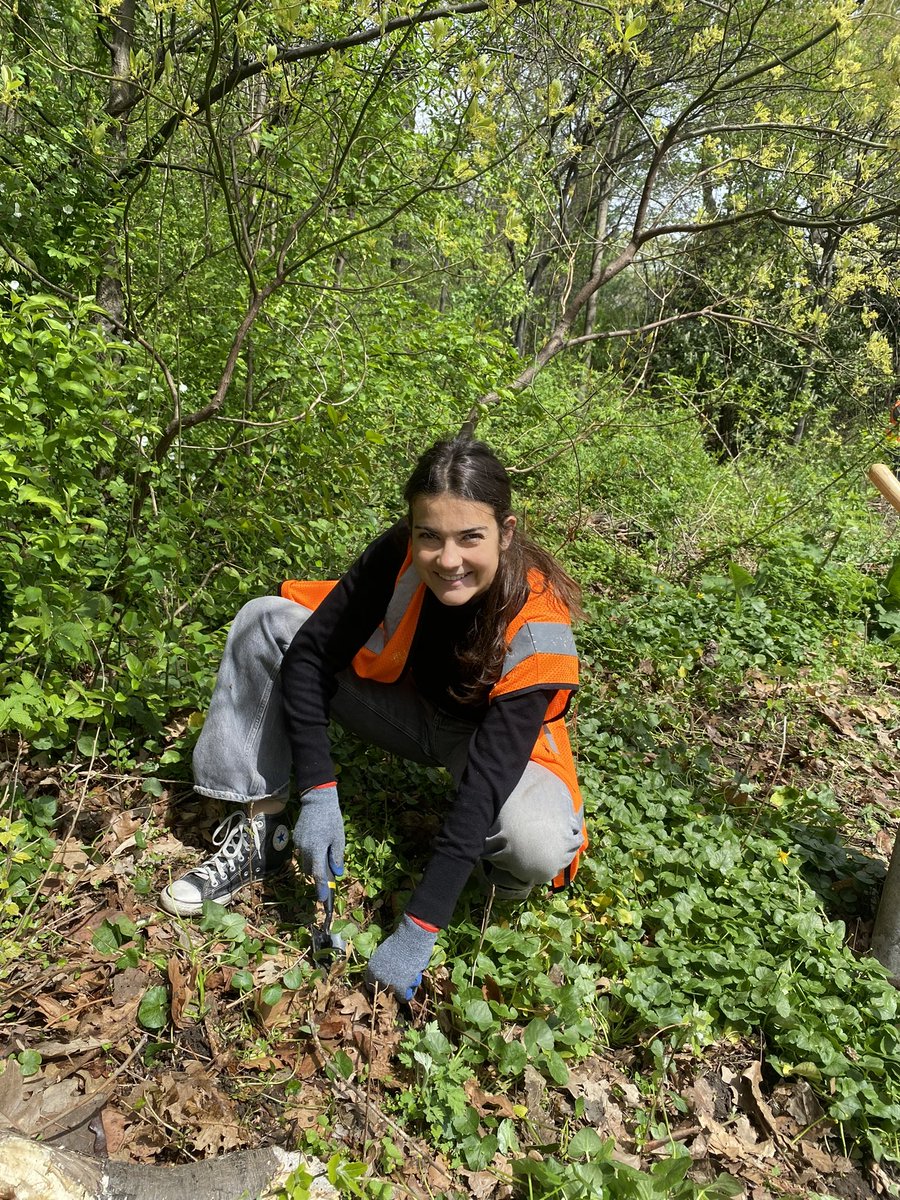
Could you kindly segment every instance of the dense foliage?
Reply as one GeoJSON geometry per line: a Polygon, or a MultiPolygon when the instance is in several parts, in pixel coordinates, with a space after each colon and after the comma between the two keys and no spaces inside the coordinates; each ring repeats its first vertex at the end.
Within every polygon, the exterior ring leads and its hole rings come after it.
{"type": "MultiPolygon", "coordinates": [[[[845,1144],[881,1160],[900,1158],[900,1058],[893,993],[878,966],[849,949],[843,918],[869,914],[881,879],[877,863],[849,847],[839,770],[814,779],[787,737],[821,748],[812,708],[838,679],[846,704],[896,679],[900,589],[889,524],[863,491],[863,468],[895,452],[883,433],[898,381],[899,29],[880,6],[735,0],[714,7],[671,0],[608,6],[499,0],[456,6],[126,0],[56,5],[16,0],[0,14],[0,723],[21,755],[44,764],[87,762],[93,778],[137,778],[151,797],[181,779],[227,623],[239,603],[290,576],[333,577],[399,509],[399,483],[420,448],[471,418],[511,465],[524,517],[585,583],[590,619],[579,636],[586,666],[576,732],[594,843],[573,894],[481,930],[476,901],[440,943],[455,985],[445,1021],[409,1032],[398,1060],[418,1086],[403,1093],[396,1115],[473,1172],[506,1155],[523,1196],[626,1194],[634,1182],[605,1143],[575,1129],[540,1161],[523,1157],[531,1135],[513,1117],[478,1114],[464,1087],[474,1077],[511,1092],[531,1067],[558,1086],[597,1047],[641,1045],[647,1140],[664,1137],[674,1055],[756,1038],[772,1075],[810,1080],[845,1144]]],[[[0,905],[15,953],[24,953],[61,828],[54,801],[19,789],[13,777],[0,826],[0,905]]],[[[362,825],[349,860],[373,898],[408,887],[410,868],[398,835],[365,826],[363,798],[440,787],[393,764],[375,771],[351,744],[342,748],[342,788],[362,825]]],[[[394,915],[374,903],[344,917],[362,955],[394,915]]],[[[252,992],[265,947],[209,925],[236,945],[237,991],[252,992]]],[[[693,1194],[677,1155],[641,1182],[647,1196],[693,1194]]],[[[147,948],[121,923],[107,930],[108,950],[134,966],[147,948]]],[[[168,1021],[166,986],[159,982],[143,1008],[145,1029],[168,1021]]],[[[138,888],[150,892],[154,862],[147,861],[138,888]]]]}

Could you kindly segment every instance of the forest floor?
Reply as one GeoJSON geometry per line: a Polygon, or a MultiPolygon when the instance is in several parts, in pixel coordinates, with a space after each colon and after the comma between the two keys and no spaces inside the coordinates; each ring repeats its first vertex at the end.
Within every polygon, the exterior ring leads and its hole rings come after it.
{"type": "MultiPolygon", "coordinates": [[[[174,919],[156,904],[160,887],[210,850],[211,815],[182,784],[149,797],[137,777],[114,778],[97,769],[43,765],[20,744],[7,743],[2,781],[24,794],[55,798],[57,851],[28,911],[5,927],[15,957],[6,964],[0,999],[8,1067],[0,1079],[0,1112],[17,1131],[80,1152],[151,1164],[183,1162],[273,1143],[322,1153],[338,1145],[395,1185],[395,1195],[457,1194],[495,1200],[514,1195],[499,1154],[486,1170],[464,1171],[433,1150],[425,1133],[408,1130],[397,1115],[397,1095],[416,1085],[414,1071],[397,1056],[406,1031],[436,1021],[451,1039],[444,999],[452,985],[446,966],[431,972],[411,1009],[364,991],[358,954],[310,973],[309,925],[317,919],[305,881],[295,877],[245,890],[228,915],[200,921],[174,919]]],[[[893,1192],[891,1171],[844,1148],[805,1078],[779,1079],[767,1070],[763,1042],[722,1039],[698,1053],[679,1053],[670,1061],[666,1094],[653,1098],[639,1085],[645,1062],[642,1042],[571,1061],[567,1084],[550,1083],[530,1065],[511,1090],[472,1077],[464,1083],[469,1104],[480,1113],[517,1121],[521,1147],[537,1161],[583,1124],[614,1140],[616,1159],[647,1170],[681,1143],[693,1158],[691,1178],[700,1183],[725,1172],[753,1199],[822,1193],[859,1200],[893,1192]],[[662,1117],[669,1131],[666,1137],[647,1136],[662,1117]]],[[[694,714],[724,764],[779,786],[830,785],[847,818],[832,888],[867,875],[878,887],[897,831],[900,772],[896,763],[900,692],[889,684],[873,697],[843,676],[826,685],[802,679],[792,689],[791,723],[749,746],[737,737],[772,684],[751,673],[740,696],[714,714],[694,714]]],[[[373,907],[362,882],[350,876],[341,886],[340,911],[358,916],[373,907]]],[[[856,954],[867,953],[871,914],[847,921],[847,937],[856,954]]]]}

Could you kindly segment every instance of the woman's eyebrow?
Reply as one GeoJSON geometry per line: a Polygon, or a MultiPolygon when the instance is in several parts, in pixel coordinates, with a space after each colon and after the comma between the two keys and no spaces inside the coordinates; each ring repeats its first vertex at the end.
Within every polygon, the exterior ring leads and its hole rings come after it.
{"type": "MultiPolygon", "coordinates": [[[[487,530],[487,525],[483,525],[462,529],[454,532],[458,536],[479,532],[483,532],[487,530]]],[[[413,525],[413,529],[427,532],[438,533],[439,531],[427,525],[417,523],[413,525]]]]}

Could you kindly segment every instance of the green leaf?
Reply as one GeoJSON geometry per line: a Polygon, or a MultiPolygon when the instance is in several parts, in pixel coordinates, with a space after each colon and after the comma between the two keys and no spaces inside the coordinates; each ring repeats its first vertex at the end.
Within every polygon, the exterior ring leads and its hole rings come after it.
{"type": "Polygon", "coordinates": [[[595,1129],[586,1127],[577,1132],[569,1143],[568,1152],[570,1158],[589,1160],[608,1159],[613,1143],[609,1140],[601,1138],[595,1129]]]}
{"type": "Polygon", "coordinates": [[[43,494],[30,484],[23,483],[19,485],[18,496],[20,503],[28,503],[47,508],[61,522],[65,516],[65,511],[60,503],[52,497],[43,494]]]}
{"type": "Polygon", "coordinates": [[[754,576],[737,563],[731,562],[728,567],[729,577],[736,591],[740,593],[754,586],[756,581],[754,576]]]}
{"type": "Polygon", "coordinates": [[[94,932],[91,941],[93,947],[101,953],[116,953],[120,947],[122,940],[119,930],[106,918],[94,932]]]}
{"type": "Polygon", "coordinates": [[[29,1076],[37,1073],[41,1066],[42,1062],[42,1055],[36,1049],[25,1049],[15,1056],[20,1065],[22,1076],[29,1076]]]}
{"type": "Polygon", "coordinates": [[[138,1011],[138,1021],[146,1029],[154,1031],[164,1028],[169,1020],[169,999],[167,987],[157,984],[146,991],[141,1001],[138,1011]]]}
{"type": "Polygon", "coordinates": [[[498,1058],[498,1067],[502,1074],[514,1076],[520,1075],[524,1070],[528,1061],[528,1054],[525,1047],[521,1041],[516,1040],[511,1042],[505,1042],[500,1050],[498,1058]]]}
{"type": "Polygon", "coordinates": [[[556,1051],[552,1050],[547,1052],[543,1057],[543,1061],[546,1067],[548,1073],[553,1081],[561,1086],[568,1084],[569,1074],[568,1069],[564,1061],[556,1051]]]}
{"type": "Polygon", "coordinates": [[[128,916],[123,913],[114,918],[112,922],[118,931],[120,935],[121,942],[129,940],[135,936],[137,932],[137,926],[128,916]]]}
{"type": "Polygon", "coordinates": [[[813,1062],[801,1062],[796,1064],[789,1064],[781,1063],[780,1066],[781,1073],[785,1076],[799,1076],[804,1078],[813,1082],[820,1082],[822,1078],[822,1072],[813,1062]]]}
{"type": "Polygon", "coordinates": [[[465,1007],[465,1018],[478,1029],[483,1032],[491,1028],[496,1022],[489,1006],[485,1000],[472,1000],[465,1007]]]}
{"type": "Polygon", "coordinates": [[[552,1049],[554,1045],[554,1035],[544,1018],[536,1017],[526,1026],[523,1036],[524,1044],[530,1058],[533,1059],[543,1051],[552,1049]]]}
{"type": "Polygon", "coordinates": [[[130,945],[124,952],[115,962],[115,966],[116,970],[123,970],[131,968],[135,968],[139,965],[141,956],[139,948],[135,945],[130,945]]]}
{"type": "Polygon", "coordinates": [[[893,559],[889,570],[885,580],[885,585],[887,590],[893,599],[900,602],[900,555],[896,555],[893,559]]]}
{"type": "Polygon", "coordinates": [[[254,985],[252,974],[246,970],[239,970],[234,972],[231,978],[231,987],[239,992],[244,993],[251,991],[254,985]]]}
{"type": "Polygon", "coordinates": [[[225,906],[211,900],[204,900],[202,906],[199,927],[202,932],[216,932],[220,929],[222,921],[228,912],[225,906]]]}
{"type": "Polygon", "coordinates": [[[87,734],[81,734],[77,740],[77,746],[80,753],[88,758],[92,757],[96,749],[97,741],[95,737],[87,734]]]}
{"type": "Polygon", "coordinates": [[[246,919],[238,913],[226,912],[221,921],[219,927],[219,932],[228,940],[237,942],[244,938],[246,929],[246,919]]]}
{"type": "Polygon", "coordinates": [[[348,1080],[352,1078],[355,1070],[353,1062],[343,1050],[338,1050],[331,1058],[328,1065],[338,1076],[344,1080],[348,1080]]]}
{"type": "Polygon", "coordinates": [[[498,1148],[498,1140],[496,1136],[479,1137],[475,1135],[471,1135],[463,1140],[461,1148],[467,1167],[472,1171],[483,1171],[491,1164],[498,1148]]]}
{"type": "Polygon", "coordinates": [[[684,1179],[692,1162],[691,1158],[686,1154],[679,1157],[663,1160],[654,1164],[651,1168],[651,1173],[655,1182],[663,1189],[667,1195],[675,1190],[684,1179]]]}
{"type": "Polygon", "coordinates": [[[263,989],[261,996],[262,1002],[267,1006],[272,1007],[280,1001],[284,993],[283,988],[276,984],[272,984],[263,989]]]}

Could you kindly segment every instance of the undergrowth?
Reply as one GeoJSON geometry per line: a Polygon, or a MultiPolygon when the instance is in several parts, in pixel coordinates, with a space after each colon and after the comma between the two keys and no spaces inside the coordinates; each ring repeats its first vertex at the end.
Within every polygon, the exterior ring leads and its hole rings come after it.
{"type": "MultiPolygon", "coordinates": [[[[635,431],[579,451],[579,461],[556,464],[560,501],[539,498],[526,480],[525,501],[536,525],[542,513],[586,590],[591,619],[578,632],[584,664],[575,738],[592,842],[571,893],[496,914],[482,931],[479,905],[467,892],[456,924],[442,935],[434,966],[446,965],[453,985],[441,1018],[406,1033],[397,1061],[408,1085],[394,1096],[394,1115],[470,1172],[488,1169],[498,1154],[510,1159],[517,1194],[537,1200],[598,1195],[697,1198],[735,1194],[727,1178],[702,1186],[687,1179],[690,1158],[673,1143],[670,1158],[642,1175],[611,1157],[611,1147],[575,1116],[562,1137],[543,1144],[521,1108],[492,1116],[473,1107],[466,1085],[474,1078],[496,1095],[515,1094],[529,1068],[560,1089],[577,1063],[609,1048],[638,1047],[638,1079],[648,1101],[639,1140],[666,1138],[678,1102],[673,1057],[688,1052],[701,1064],[712,1046],[748,1039],[760,1049],[770,1075],[809,1080],[834,1125],[836,1144],[879,1159],[900,1160],[900,1050],[896,995],[880,965],[851,950],[842,916],[871,912],[881,877],[876,863],[848,847],[842,805],[826,784],[781,779],[779,758],[767,773],[746,767],[758,742],[778,743],[789,723],[803,728],[809,712],[803,689],[835,674],[873,690],[897,669],[887,528],[851,479],[846,455],[833,447],[831,464],[795,464],[792,489],[763,462],[737,469],[714,461],[695,432],[664,445],[635,431]],[[574,533],[562,510],[575,494],[582,522],[574,533]],[[746,688],[755,680],[761,685],[751,705],[746,688]],[[635,455],[645,467],[628,474],[635,455]]],[[[140,659],[129,648],[129,614],[113,617],[100,604],[94,617],[81,610],[44,672],[24,672],[4,711],[48,755],[75,732],[86,752],[104,712],[99,762],[143,778],[152,794],[169,772],[184,775],[192,727],[165,728],[174,708],[195,709],[212,673],[208,629],[179,617],[149,638],[146,613],[131,622],[147,645],[140,659]],[[89,617],[125,664],[111,693],[99,674],[63,685],[66,652],[83,653],[89,617]]],[[[391,921],[419,865],[389,820],[376,832],[351,828],[355,805],[393,810],[398,794],[447,795],[447,781],[423,768],[373,765],[364,751],[340,743],[341,785],[351,818],[348,864],[370,897],[392,896],[393,907],[367,904],[341,914],[341,925],[363,959],[391,921]]],[[[0,826],[0,906],[6,927],[17,926],[54,848],[52,807],[12,794],[0,826]]],[[[235,990],[249,989],[266,945],[218,913],[207,918],[225,944],[235,990]]],[[[49,657],[53,616],[35,599],[34,615],[16,625],[19,653],[33,636],[49,657]]],[[[107,929],[108,950],[133,965],[142,957],[136,929],[107,929]]],[[[334,1168],[351,1194],[386,1196],[343,1164],[334,1168]]],[[[144,1014],[158,1028],[167,1021],[165,995],[156,994],[144,1014]]],[[[299,1176],[285,1194],[299,1198],[307,1185],[299,1176]]]]}

